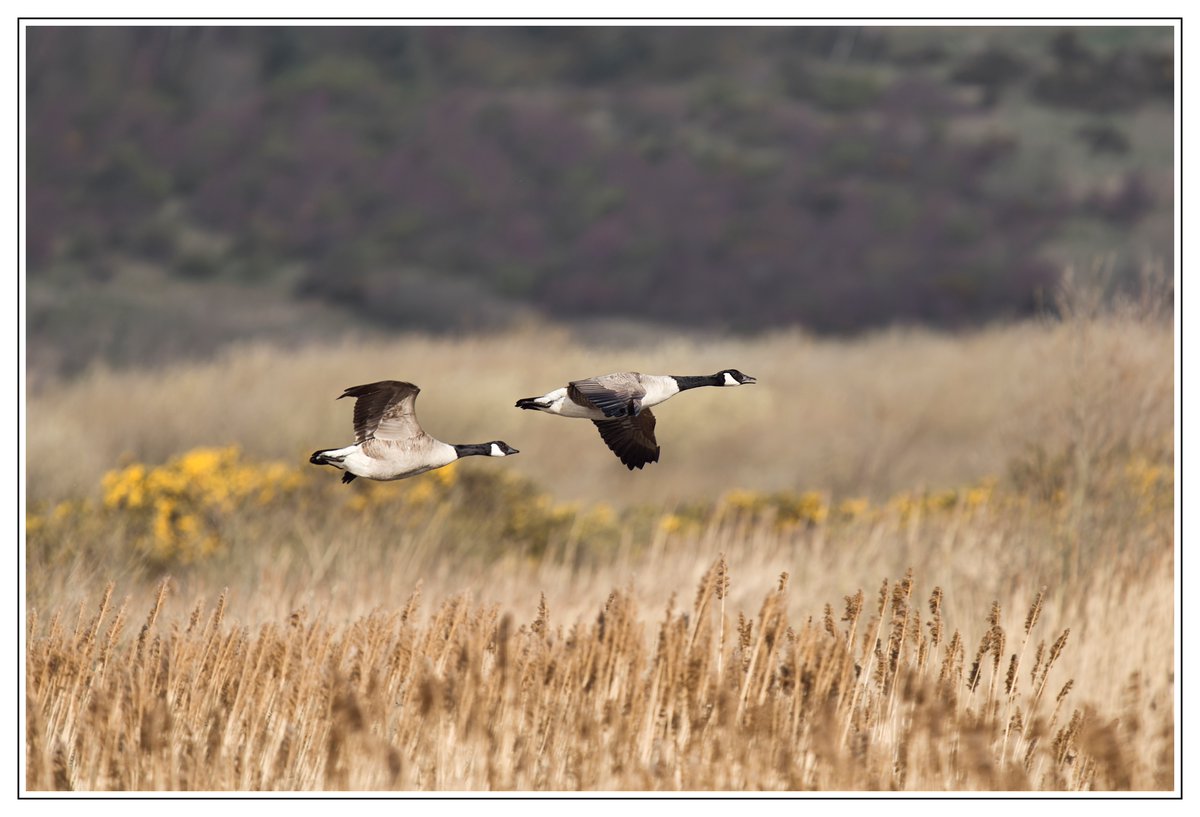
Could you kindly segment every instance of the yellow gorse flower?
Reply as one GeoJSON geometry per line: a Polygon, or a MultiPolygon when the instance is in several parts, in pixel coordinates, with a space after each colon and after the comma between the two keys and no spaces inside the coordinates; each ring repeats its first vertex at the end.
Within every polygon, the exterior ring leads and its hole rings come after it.
{"type": "Polygon", "coordinates": [[[972,487],[967,489],[964,498],[964,503],[966,507],[974,509],[987,504],[991,500],[996,484],[996,479],[989,477],[972,487]]]}
{"type": "Polygon", "coordinates": [[[856,519],[866,515],[870,509],[870,504],[868,500],[864,498],[843,499],[836,508],[836,516],[843,519],[850,520],[856,519]]]}
{"type": "Polygon", "coordinates": [[[1124,475],[1136,501],[1138,513],[1142,516],[1151,516],[1157,512],[1172,509],[1174,501],[1174,471],[1173,464],[1160,463],[1156,464],[1143,457],[1133,458],[1125,467],[1124,475]]]}
{"type": "Polygon", "coordinates": [[[659,529],[663,532],[669,534],[676,533],[684,528],[683,520],[679,515],[672,513],[668,513],[661,517],[659,521],[659,529]]]}
{"type": "Polygon", "coordinates": [[[223,519],[242,508],[255,504],[262,506],[288,496],[305,483],[299,470],[281,463],[247,463],[242,460],[239,449],[233,446],[221,448],[198,448],[184,453],[159,466],[151,467],[138,463],[107,473],[101,483],[104,508],[127,514],[135,530],[141,529],[139,540],[144,550],[160,559],[189,561],[212,552],[221,545],[220,528],[223,519]]]}
{"type": "Polygon", "coordinates": [[[734,510],[746,512],[756,512],[766,507],[767,501],[765,495],[756,493],[750,491],[737,489],[727,493],[724,499],[724,504],[734,510]]]}
{"type": "Polygon", "coordinates": [[[111,508],[120,507],[137,508],[142,506],[144,499],[146,468],[139,463],[128,467],[120,471],[111,471],[105,474],[102,480],[102,484],[105,506],[111,508]]]}
{"type": "Polygon", "coordinates": [[[801,495],[798,502],[794,504],[795,513],[799,520],[815,524],[819,524],[825,521],[828,515],[828,506],[822,494],[810,490],[801,495]]]}
{"type": "MultiPolygon", "coordinates": [[[[741,489],[730,490],[716,502],[698,502],[664,513],[642,506],[619,511],[608,504],[559,503],[533,483],[510,472],[483,472],[449,466],[414,479],[395,482],[359,481],[348,488],[332,480],[312,480],[313,473],[298,460],[294,463],[248,461],[233,447],[193,448],[156,467],[138,462],[106,473],[101,482],[100,512],[119,515],[137,547],[158,560],[189,562],[224,548],[234,523],[267,508],[294,512],[307,505],[297,493],[309,492],[321,514],[349,514],[355,523],[419,525],[432,518],[453,518],[459,535],[480,535],[522,544],[532,554],[556,541],[611,542],[619,539],[623,526],[669,534],[691,535],[712,525],[762,523],[783,531],[889,518],[909,522],[961,514],[993,513],[1035,502],[1065,503],[1062,487],[1046,497],[1021,490],[1001,490],[997,479],[990,477],[956,489],[904,491],[877,505],[862,497],[835,499],[820,491],[759,492],[741,489]]],[[[1149,516],[1171,507],[1175,477],[1170,462],[1144,454],[1121,462],[1105,486],[1136,503],[1137,513],[1149,516]]],[[[32,507],[26,517],[28,533],[48,536],[95,510],[89,499],[32,507]]]]}

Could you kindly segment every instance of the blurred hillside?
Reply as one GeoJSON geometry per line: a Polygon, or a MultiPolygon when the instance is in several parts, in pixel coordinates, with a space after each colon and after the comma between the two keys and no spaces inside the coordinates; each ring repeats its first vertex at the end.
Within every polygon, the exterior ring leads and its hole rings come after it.
{"type": "Polygon", "coordinates": [[[899,322],[959,326],[1029,313],[1041,304],[1063,266],[1106,258],[1119,284],[1145,263],[1172,261],[1172,29],[1055,28],[43,28],[28,33],[28,153],[29,363],[33,372],[72,372],[97,359],[131,365],[211,353],[231,340],[258,337],[287,342],[398,330],[491,330],[538,315],[735,333],[789,325],[838,334],[899,322]]]}

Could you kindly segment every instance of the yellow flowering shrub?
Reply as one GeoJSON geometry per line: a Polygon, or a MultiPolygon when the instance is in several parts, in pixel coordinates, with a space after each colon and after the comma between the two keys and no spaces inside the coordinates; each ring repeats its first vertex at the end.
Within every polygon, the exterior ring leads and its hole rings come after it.
{"type": "Polygon", "coordinates": [[[813,491],[808,491],[798,495],[781,493],[771,495],[770,502],[777,511],[777,521],[783,525],[818,525],[824,523],[828,517],[829,507],[824,494],[813,491]]]}
{"type": "Polygon", "coordinates": [[[1135,498],[1139,515],[1143,517],[1149,517],[1161,512],[1172,510],[1174,502],[1174,473],[1173,464],[1163,463],[1155,463],[1144,457],[1135,457],[1125,466],[1124,475],[1135,498]]]}
{"type": "Polygon", "coordinates": [[[663,533],[670,534],[678,533],[684,529],[686,522],[680,515],[673,513],[667,513],[662,516],[659,521],[659,528],[663,533]]]}
{"type": "Polygon", "coordinates": [[[139,548],[158,561],[189,562],[212,553],[223,544],[221,532],[228,517],[247,508],[267,506],[282,498],[290,498],[306,481],[301,472],[282,463],[252,463],[244,461],[236,447],[193,449],[155,468],[138,463],[106,473],[101,482],[103,508],[122,514],[139,548]]]}
{"type": "Polygon", "coordinates": [[[838,504],[834,510],[834,518],[844,521],[849,521],[861,518],[867,515],[870,510],[870,505],[869,500],[862,498],[853,498],[843,500],[838,504]]]}
{"type": "Polygon", "coordinates": [[[978,508],[988,504],[991,499],[997,483],[995,478],[989,477],[974,486],[967,489],[964,496],[963,501],[965,506],[970,509],[978,508]]]}
{"type": "Polygon", "coordinates": [[[660,534],[675,535],[694,535],[713,523],[722,519],[727,512],[719,502],[715,507],[712,502],[692,502],[676,505],[667,513],[655,508],[630,509],[622,514],[622,520],[627,524],[643,524],[650,530],[656,529],[660,534]]]}
{"type": "MultiPolygon", "coordinates": [[[[990,477],[962,488],[920,492],[902,491],[878,506],[865,497],[855,497],[834,501],[826,494],[817,491],[761,493],[739,489],[728,492],[706,516],[760,521],[769,520],[782,529],[877,519],[890,514],[905,522],[916,517],[949,513],[958,509],[972,511],[992,503],[997,484],[996,478],[990,477]]],[[[675,512],[660,518],[659,526],[662,531],[672,533],[689,528],[688,521],[675,512]]]]}
{"type": "Polygon", "coordinates": [[[820,525],[828,519],[830,507],[823,493],[812,491],[797,493],[785,492],[759,493],[738,489],[726,494],[716,508],[717,515],[746,519],[772,519],[778,527],[789,528],[807,525],[820,525]]]}
{"type": "Polygon", "coordinates": [[[764,494],[756,493],[748,490],[736,489],[727,493],[723,499],[723,503],[726,508],[738,512],[748,514],[757,514],[768,508],[768,497],[764,494]]]}
{"type": "MultiPolygon", "coordinates": [[[[957,489],[901,492],[877,504],[864,497],[837,498],[818,491],[757,492],[735,488],[718,500],[679,504],[669,510],[641,505],[619,510],[605,503],[559,503],[533,482],[509,470],[448,466],[406,481],[379,482],[364,479],[345,485],[324,469],[314,469],[298,458],[294,463],[248,461],[236,447],[206,447],[187,451],[160,465],[133,463],[103,475],[99,498],[30,505],[25,518],[29,540],[48,544],[97,540],[105,530],[153,561],[187,564],[222,550],[235,539],[294,516],[305,526],[319,527],[323,520],[336,518],[344,530],[361,525],[408,529],[433,526],[446,544],[538,554],[557,542],[597,553],[632,534],[635,542],[663,536],[694,536],[715,525],[767,525],[784,532],[827,525],[868,524],[889,520],[905,523],[960,514],[1024,512],[1032,505],[1048,506],[1066,514],[1069,507],[1063,460],[1036,454],[1003,483],[990,477],[957,489]]],[[[1168,452],[1115,459],[1097,484],[1114,512],[1151,520],[1172,509],[1175,476],[1168,452]]]]}

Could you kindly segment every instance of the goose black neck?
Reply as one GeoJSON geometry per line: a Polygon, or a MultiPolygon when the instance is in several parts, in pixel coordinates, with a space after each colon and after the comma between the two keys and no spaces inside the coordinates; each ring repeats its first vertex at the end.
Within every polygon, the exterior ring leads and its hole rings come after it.
{"type": "Polygon", "coordinates": [[[671,376],[677,383],[681,391],[703,386],[717,386],[722,385],[722,379],[717,375],[705,375],[703,376],[671,376]]]}
{"type": "Polygon", "coordinates": [[[457,453],[459,458],[470,456],[488,456],[491,452],[491,443],[481,443],[479,444],[457,444],[453,445],[457,453]]]}

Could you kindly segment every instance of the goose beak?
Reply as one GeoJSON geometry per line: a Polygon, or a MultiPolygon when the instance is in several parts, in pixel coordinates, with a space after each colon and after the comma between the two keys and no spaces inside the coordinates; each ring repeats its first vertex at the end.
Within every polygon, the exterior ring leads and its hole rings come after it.
{"type": "Polygon", "coordinates": [[[743,385],[751,385],[757,383],[757,378],[748,375],[744,375],[744,379],[742,382],[743,385]]]}

